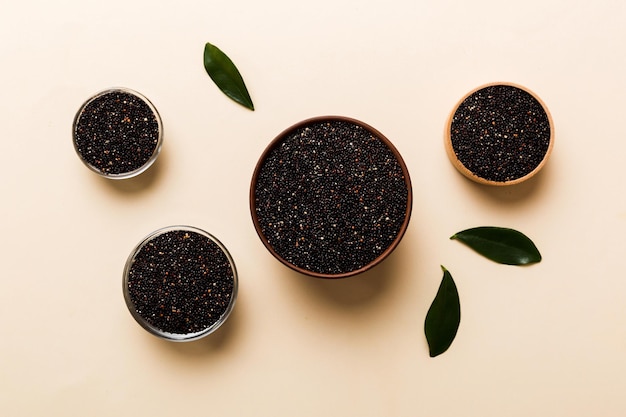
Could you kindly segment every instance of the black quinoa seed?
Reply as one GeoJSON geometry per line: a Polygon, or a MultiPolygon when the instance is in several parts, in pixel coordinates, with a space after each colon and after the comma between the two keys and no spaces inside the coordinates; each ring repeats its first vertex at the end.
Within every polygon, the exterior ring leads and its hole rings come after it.
{"type": "Polygon", "coordinates": [[[74,126],[74,143],[76,151],[86,164],[94,170],[104,176],[115,176],[133,172],[141,168],[151,160],[159,145],[160,128],[157,116],[148,103],[136,95],[124,90],[111,90],[98,95],[89,101],[78,112],[74,126]]]}
{"type": "Polygon", "coordinates": [[[204,235],[189,230],[171,230],[155,236],[142,246],[131,261],[127,274],[127,295],[136,313],[150,325],[162,332],[180,335],[202,332],[218,322],[227,311],[232,300],[235,286],[234,268],[228,257],[216,243],[204,235]]]}
{"type": "Polygon", "coordinates": [[[408,181],[400,163],[392,151],[382,140],[360,125],[342,120],[328,120],[309,123],[289,133],[267,153],[257,172],[257,178],[254,187],[254,206],[260,232],[279,257],[296,267],[319,274],[330,275],[346,274],[361,269],[378,258],[398,237],[407,213],[409,202],[408,181]]]}
{"type": "Polygon", "coordinates": [[[550,121],[546,111],[538,100],[527,91],[511,85],[491,85],[476,91],[463,100],[454,113],[451,121],[450,132],[451,143],[455,154],[460,163],[477,176],[490,181],[505,182],[521,178],[535,170],[543,160],[549,148],[551,137],[550,121]]]}

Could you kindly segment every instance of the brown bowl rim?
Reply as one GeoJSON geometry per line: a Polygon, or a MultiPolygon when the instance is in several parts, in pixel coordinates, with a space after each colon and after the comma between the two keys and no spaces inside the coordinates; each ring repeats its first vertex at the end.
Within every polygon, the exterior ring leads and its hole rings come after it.
{"type": "Polygon", "coordinates": [[[547,106],[541,98],[531,90],[526,87],[516,83],[510,82],[492,82],[478,86],[467,93],[458,101],[449,115],[445,126],[444,137],[444,142],[447,155],[454,167],[462,174],[466,177],[478,183],[487,185],[500,186],[506,186],[518,184],[527,180],[534,176],[543,168],[552,152],[554,146],[555,136],[553,119],[547,106]],[[514,87],[526,92],[536,99],[543,109],[547,116],[549,122],[550,132],[549,144],[545,154],[541,162],[530,172],[522,177],[507,181],[498,181],[488,180],[477,175],[464,166],[456,156],[452,145],[451,132],[451,125],[454,115],[463,101],[476,92],[487,87],[498,85],[509,86],[514,87]]]}
{"type": "Polygon", "coordinates": [[[402,239],[408,227],[412,210],[412,187],[408,169],[401,155],[395,146],[379,131],[366,123],[356,119],[343,116],[329,115],[313,117],[303,120],[289,127],[276,136],[267,146],[261,155],[255,167],[251,183],[249,196],[251,217],[257,234],[269,252],[284,265],[297,272],[313,277],[327,279],[336,279],[345,278],[360,274],[374,267],[388,257],[398,245],[402,239]],[[403,222],[397,235],[393,241],[379,256],[369,263],[358,269],[338,274],[328,274],[311,271],[288,262],[277,253],[262,232],[256,212],[255,191],[260,171],[269,153],[284,140],[286,136],[295,130],[308,125],[326,121],[341,121],[351,123],[363,127],[384,143],[389,148],[401,167],[407,189],[407,205],[403,222]]]}

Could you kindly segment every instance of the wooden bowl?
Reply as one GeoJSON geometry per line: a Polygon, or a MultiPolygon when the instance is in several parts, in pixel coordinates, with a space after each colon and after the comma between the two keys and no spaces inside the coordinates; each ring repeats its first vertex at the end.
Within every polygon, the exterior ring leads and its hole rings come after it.
{"type": "Polygon", "coordinates": [[[554,143],[554,127],[552,118],[546,105],[535,93],[517,84],[505,82],[497,82],[483,85],[469,92],[456,104],[447,121],[444,138],[446,152],[454,167],[466,177],[478,183],[497,186],[502,186],[518,184],[531,178],[541,170],[551,154],[554,143]]]}

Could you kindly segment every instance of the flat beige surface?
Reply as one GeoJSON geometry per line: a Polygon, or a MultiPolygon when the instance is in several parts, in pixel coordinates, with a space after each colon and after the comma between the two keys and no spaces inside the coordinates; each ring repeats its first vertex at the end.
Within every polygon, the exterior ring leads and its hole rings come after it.
{"type": "Polygon", "coordinates": [[[458,1],[231,1],[159,2],[110,0],[99,2],[70,1],[4,2],[0,19],[2,153],[0,159],[2,284],[0,308],[0,415],[5,416],[405,416],[625,416],[626,410],[626,285],[623,262],[626,251],[626,203],[623,166],[626,149],[626,7],[622,1],[600,0],[595,2],[531,0],[510,5],[496,0],[458,1]],[[316,280],[293,273],[271,257],[255,234],[248,210],[248,189],[254,164],[269,141],[283,129],[304,118],[334,113],[359,119],[382,131],[402,153],[412,176],[415,203],[410,227],[398,249],[381,265],[362,276],[337,282],[316,280]],[[232,317],[217,333],[197,343],[177,344],[160,341],[137,326],[126,309],[120,286],[125,257],[139,240],[154,229],[173,224],[190,224],[214,233],[231,251],[240,273],[240,295],[232,317]],[[556,144],[550,161],[535,179],[514,188],[489,188],[472,183],[452,168],[443,148],[443,127],[453,104],[470,89],[490,81],[511,81],[531,88],[547,103],[556,124],[556,144]],[[89,95],[110,86],[129,86],[150,98],[162,114],[166,137],[158,164],[134,181],[112,182],[97,177],[82,165],[71,146],[71,122],[78,107],[89,95]],[[527,269],[492,264],[448,237],[459,230],[478,225],[512,226],[534,238],[545,260],[527,269]],[[462,322],[450,351],[431,360],[423,333],[423,320],[441,279],[440,263],[453,273],[461,296],[462,322]],[[203,70],[202,51],[206,40],[218,45],[236,62],[246,81],[258,111],[250,112],[224,97],[203,70]]]}

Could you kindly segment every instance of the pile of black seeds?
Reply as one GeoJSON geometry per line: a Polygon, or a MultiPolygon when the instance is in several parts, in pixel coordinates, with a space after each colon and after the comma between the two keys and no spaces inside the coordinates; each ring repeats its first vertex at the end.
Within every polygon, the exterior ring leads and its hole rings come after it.
{"type": "Polygon", "coordinates": [[[479,177],[492,181],[503,182],[514,180],[523,177],[533,171],[542,161],[549,147],[551,134],[548,115],[540,103],[529,93],[519,88],[508,85],[492,85],[479,90],[467,97],[459,106],[453,116],[450,129],[452,147],[459,161],[470,171],[479,177]]]}
{"type": "Polygon", "coordinates": [[[356,124],[339,120],[313,122],[288,134],[269,152],[260,166],[254,190],[256,214],[261,233],[279,256],[294,266],[320,274],[344,274],[360,269],[378,258],[393,242],[399,234],[408,210],[408,194],[407,179],[397,158],[388,146],[366,129],[356,124]]]}
{"type": "Polygon", "coordinates": [[[160,131],[156,115],[147,103],[141,98],[133,94],[119,90],[112,90],[94,98],[81,110],[77,117],[74,129],[74,141],[77,152],[86,163],[104,175],[118,175],[132,172],[142,167],[151,159],[157,148],[160,131]]]}
{"type": "Polygon", "coordinates": [[[173,230],[156,236],[141,248],[134,258],[129,269],[127,284],[128,294],[136,312],[147,322],[154,327],[164,332],[183,335],[204,331],[218,321],[227,310],[233,296],[234,284],[234,275],[232,266],[228,258],[219,246],[208,238],[198,233],[182,230],[173,230]]]}

